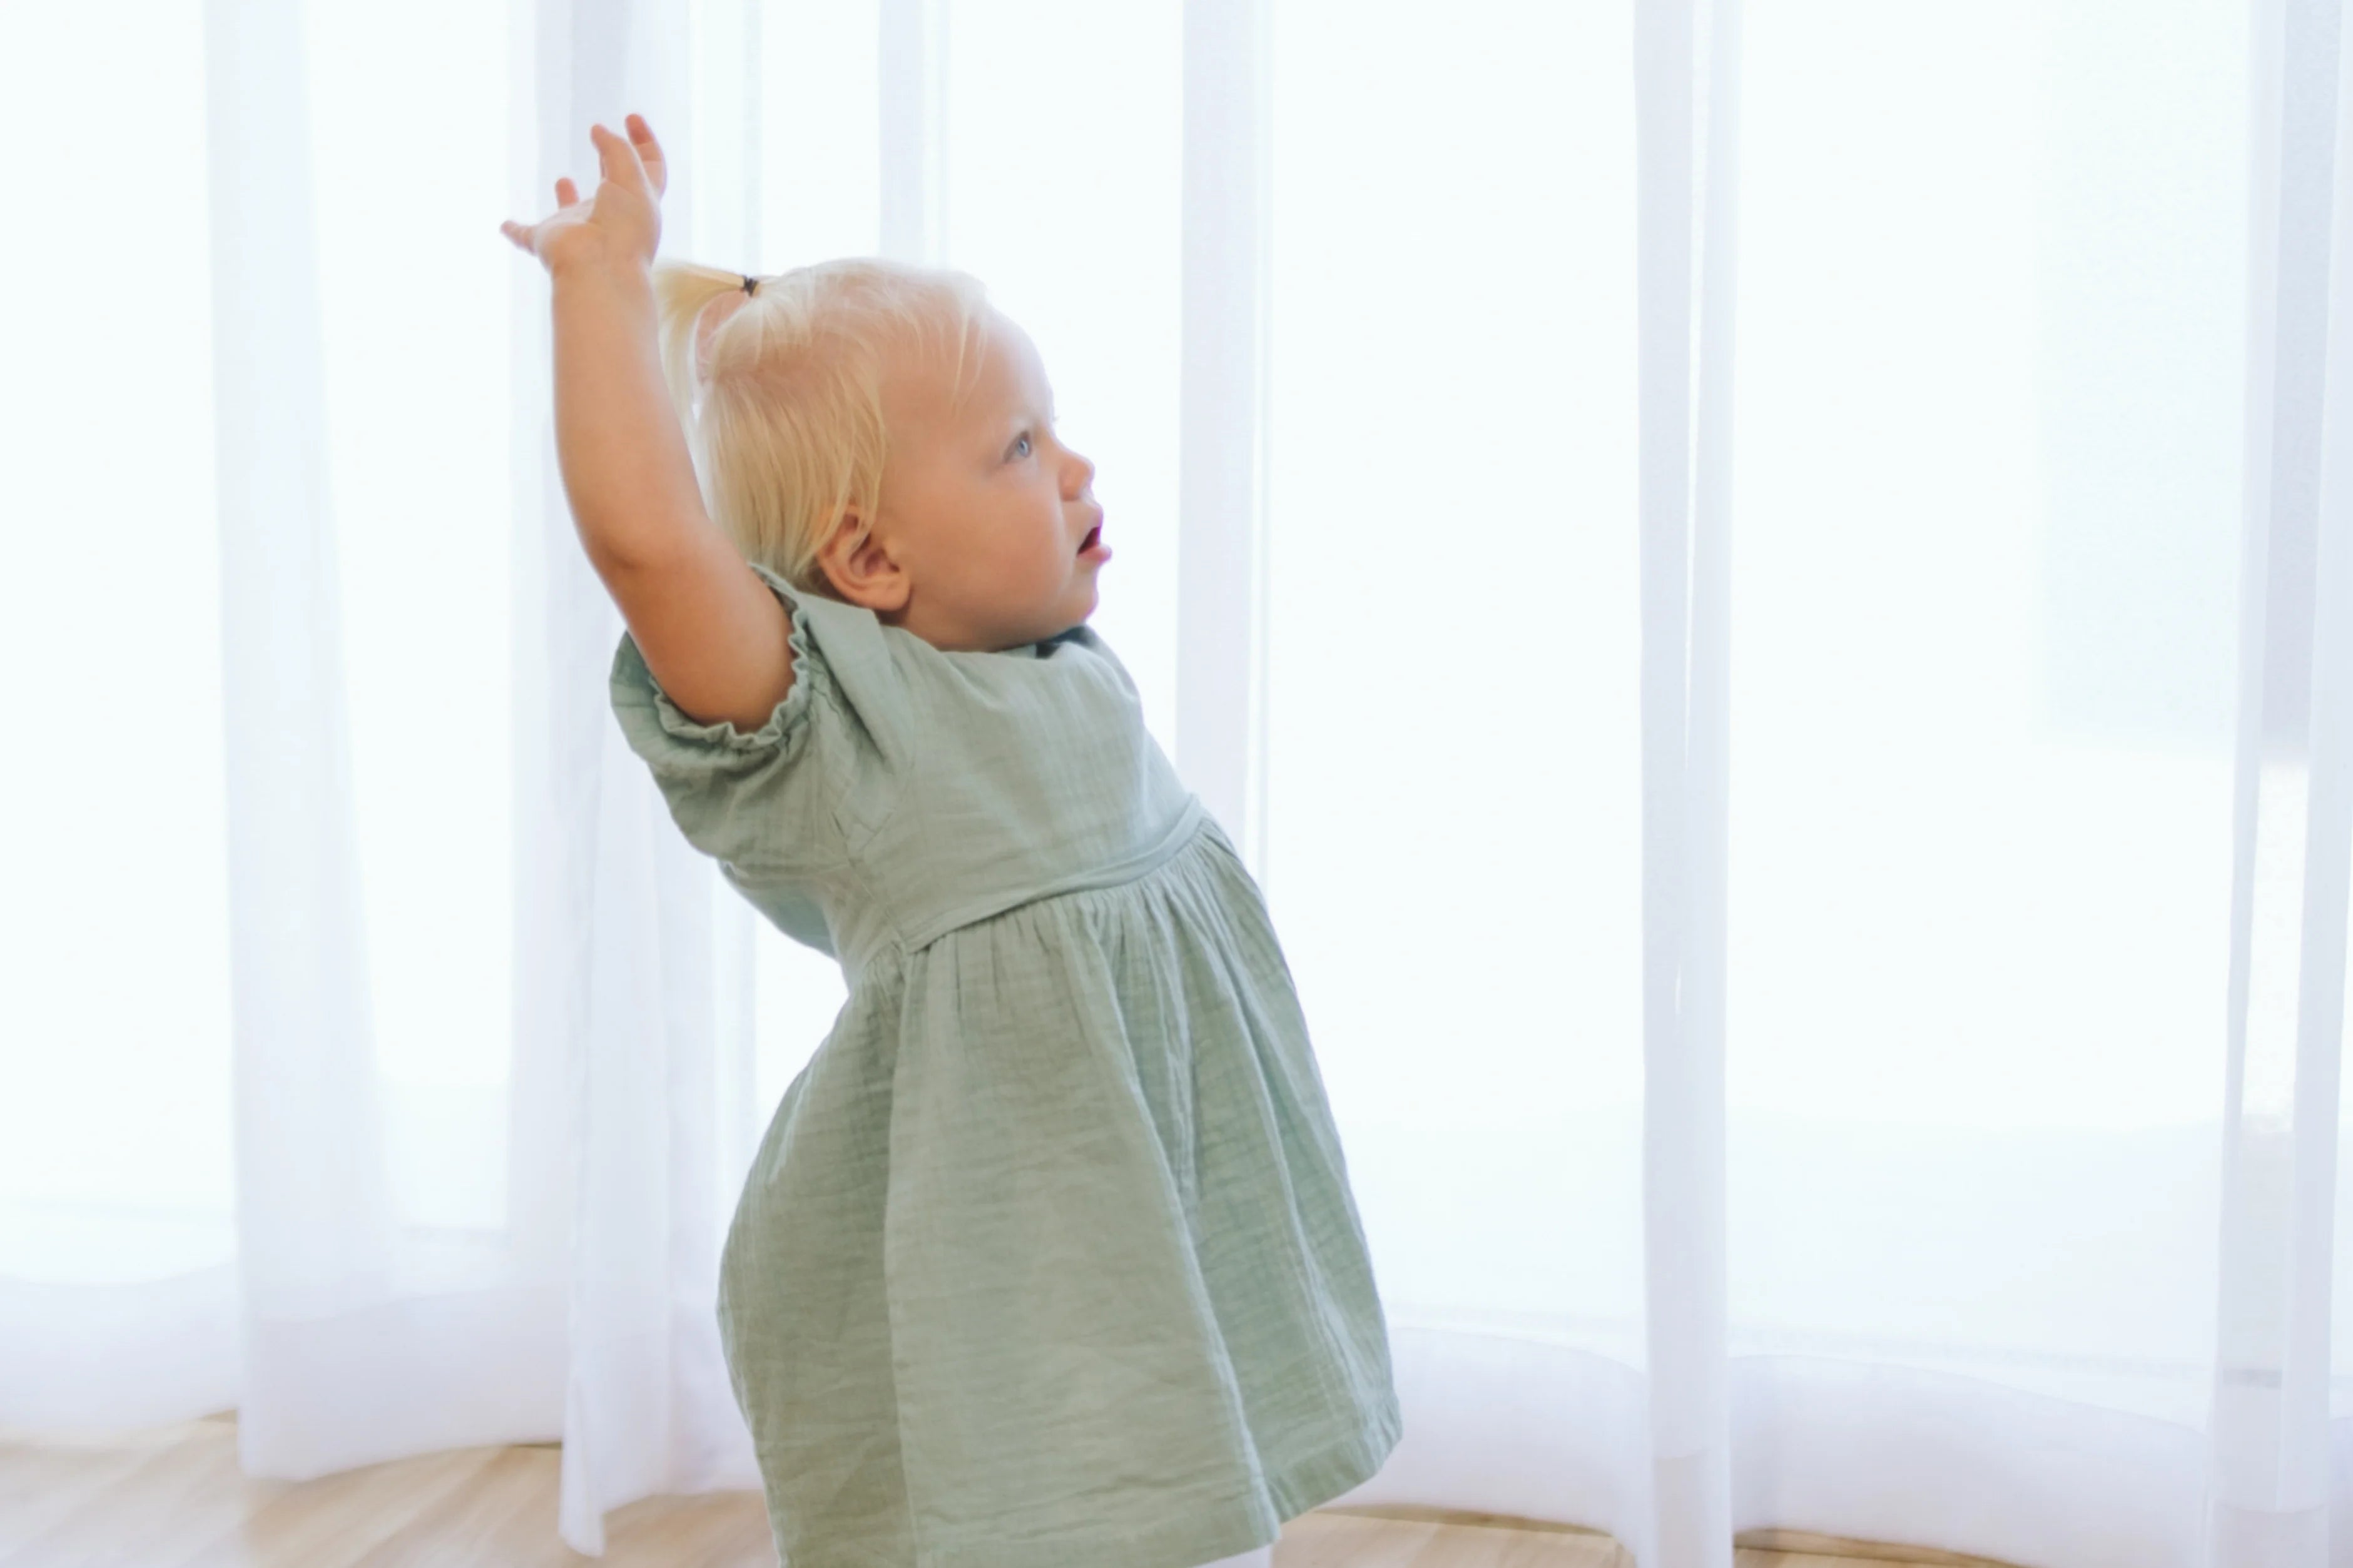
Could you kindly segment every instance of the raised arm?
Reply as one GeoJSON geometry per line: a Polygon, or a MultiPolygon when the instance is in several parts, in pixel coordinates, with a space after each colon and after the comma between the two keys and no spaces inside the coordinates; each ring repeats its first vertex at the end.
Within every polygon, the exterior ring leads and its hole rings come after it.
{"type": "Polygon", "coordinates": [[[682,431],[663,378],[651,277],[667,163],[643,118],[630,115],[628,141],[599,124],[590,131],[600,159],[601,183],[585,202],[569,178],[556,182],[559,210],[537,225],[504,224],[502,233],[545,265],[552,286],[555,438],[564,488],[587,557],[619,608],[652,676],[682,710],[702,722],[731,721],[745,731],[763,724],[790,689],[792,674],[786,612],[704,510],[682,431]]]}

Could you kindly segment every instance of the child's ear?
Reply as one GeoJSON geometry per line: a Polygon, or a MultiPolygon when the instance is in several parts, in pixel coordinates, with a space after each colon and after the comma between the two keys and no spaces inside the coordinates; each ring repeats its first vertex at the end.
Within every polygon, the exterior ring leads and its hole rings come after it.
{"type": "Polygon", "coordinates": [[[912,587],[902,569],[892,558],[888,548],[867,525],[854,507],[845,511],[819,554],[819,567],[845,600],[881,614],[892,613],[905,606],[912,587]]]}

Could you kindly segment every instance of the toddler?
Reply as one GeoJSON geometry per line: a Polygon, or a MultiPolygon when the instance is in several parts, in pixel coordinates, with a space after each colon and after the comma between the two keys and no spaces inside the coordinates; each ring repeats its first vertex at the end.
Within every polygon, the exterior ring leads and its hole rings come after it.
{"type": "Polygon", "coordinates": [[[733,1387],[753,1437],[776,1550],[789,1568],[1174,1568],[1268,1563],[1281,1523],[1372,1477],[1402,1436],[1385,1319],[1303,1013],[1255,879],[1147,731],[1134,682],[1088,620],[1109,552],[1088,461],[1055,435],[1051,392],[1033,345],[966,274],[857,258],[760,278],[655,262],[665,159],[640,117],[594,131],[602,179],[588,199],[560,180],[553,216],[503,230],[551,275],[557,455],[583,547],[627,622],[609,677],[613,710],[684,835],[771,923],[842,964],[849,999],[774,1114],[734,1211],[722,1258],[717,1315],[733,1387]]]}

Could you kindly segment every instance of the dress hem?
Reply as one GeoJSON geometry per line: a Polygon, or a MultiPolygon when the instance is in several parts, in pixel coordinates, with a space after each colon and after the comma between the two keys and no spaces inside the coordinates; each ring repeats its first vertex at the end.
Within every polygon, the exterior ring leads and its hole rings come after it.
{"type": "Polygon", "coordinates": [[[1379,1470],[1402,1436],[1400,1407],[1393,1401],[1381,1411],[1375,1426],[1341,1442],[1314,1450],[1271,1468],[1262,1485],[1204,1508],[1197,1506],[1158,1526],[1113,1534],[1094,1533],[1047,1542],[916,1552],[914,1568],[1102,1568],[1115,1562],[1122,1568],[1198,1568],[1280,1542],[1282,1523],[1360,1485],[1379,1470]]]}

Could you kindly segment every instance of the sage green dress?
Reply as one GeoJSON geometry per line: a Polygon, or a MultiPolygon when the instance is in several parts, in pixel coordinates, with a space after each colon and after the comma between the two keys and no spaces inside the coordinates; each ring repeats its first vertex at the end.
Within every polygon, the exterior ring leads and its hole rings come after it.
{"type": "Polygon", "coordinates": [[[753,1436],[778,1554],[787,1568],[1188,1568],[1276,1541],[1281,1522],[1354,1488],[1377,1471],[1402,1435],[1385,1318],[1303,1014],[1255,879],[1147,731],[1134,682],[1106,644],[1084,625],[1009,651],[948,651],[752,563],[789,611],[797,674],[789,693],[757,731],[693,721],[660,690],[626,633],[610,676],[614,710],[685,836],[780,931],[839,960],[849,991],[832,1028],[785,1092],[751,1168],[722,1254],[718,1319],[734,1391],[753,1436]]]}

